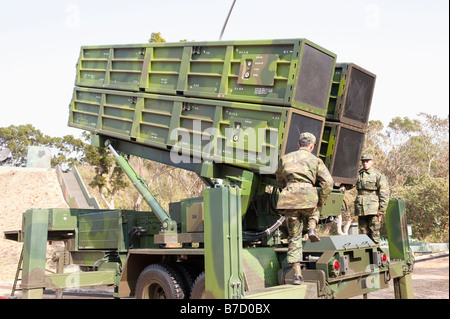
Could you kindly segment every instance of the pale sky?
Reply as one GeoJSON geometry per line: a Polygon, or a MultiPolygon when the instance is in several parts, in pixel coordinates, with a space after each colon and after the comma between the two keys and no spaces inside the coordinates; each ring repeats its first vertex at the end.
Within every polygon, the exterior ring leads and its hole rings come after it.
{"type": "MultiPolygon", "coordinates": [[[[67,127],[69,105],[74,85],[77,58],[82,45],[147,43],[152,32],[160,32],[167,42],[177,42],[183,39],[198,41],[217,41],[233,0],[180,0],[148,1],[130,0],[125,1],[103,0],[41,1],[17,0],[0,3],[0,128],[12,125],[31,124],[50,136],[79,135],[82,131],[67,127]]],[[[337,62],[352,62],[376,74],[377,78],[370,116],[370,120],[380,120],[386,125],[396,116],[415,118],[420,111],[444,118],[449,114],[449,0],[324,0],[312,1],[290,0],[237,0],[222,40],[238,40],[306,38],[337,54],[337,62]]]]}

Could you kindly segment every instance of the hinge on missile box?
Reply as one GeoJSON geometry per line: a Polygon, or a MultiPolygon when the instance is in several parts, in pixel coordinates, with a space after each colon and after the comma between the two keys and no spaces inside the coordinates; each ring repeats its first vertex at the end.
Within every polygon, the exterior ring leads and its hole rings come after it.
{"type": "Polygon", "coordinates": [[[192,103],[184,102],[182,104],[182,110],[185,111],[190,111],[192,108],[192,103]]]}

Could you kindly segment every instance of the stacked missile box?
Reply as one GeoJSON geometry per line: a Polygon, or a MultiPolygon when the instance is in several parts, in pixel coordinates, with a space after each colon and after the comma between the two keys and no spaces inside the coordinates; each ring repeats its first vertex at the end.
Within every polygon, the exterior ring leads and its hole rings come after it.
{"type": "MultiPolygon", "coordinates": [[[[169,150],[177,154],[189,155],[193,158],[230,164],[262,173],[274,174],[279,156],[297,149],[299,133],[310,131],[320,141],[313,152],[322,157],[331,170],[339,171],[348,164],[339,164],[335,154],[339,149],[339,140],[344,124],[364,131],[365,125],[359,126],[362,116],[367,124],[368,108],[362,115],[358,105],[360,97],[351,87],[357,88],[361,81],[354,74],[362,69],[353,65],[336,65],[336,55],[306,39],[160,43],[101,46],[86,46],[81,48],[74,91],[70,109],[69,125],[104,135],[169,150]]],[[[353,151],[354,146],[344,147],[345,152],[353,151]]]]}
{"type": "Polygon", "coordinates": [[[323,136],[319,155],[324,161],[331,173],[335,182],[341,184],[355,184],[361,154],[364,142],[365,133],[367,128],[372,98],[375,84],[376,76],[370,72],[352,63],[338,63],[335,68],[332,89],[330,94],[323,136]]]}

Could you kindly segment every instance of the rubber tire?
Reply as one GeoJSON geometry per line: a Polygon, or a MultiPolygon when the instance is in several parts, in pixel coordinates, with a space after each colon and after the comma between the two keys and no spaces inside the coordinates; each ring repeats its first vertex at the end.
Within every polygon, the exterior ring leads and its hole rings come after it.
{"type": "Polygon", "coordinates": [[[189,265],[185,265],[182,263],[176,262],[178,263],[173,264],[174,267],[181,276],[182,278],[182,282],[181,280],[180,284],[182,287],[183,291],[185,291],[185,299],[189,299],[189,293],[191,290],[193,286],[195,276],[193,276],[189,269],[189,265]]]}
{"type": "Polygon", "coordinates": [[[195,280],[191,291],[190,298],[191,299],[206,299],[205,290],[205,272],[203,271],[195,280]]]}
{"type": "Polygon", "coordinates": [[[170,266],[163,264],[153,264],[146,267],[141,273],[138,278],[136,286],[135,295],[135,299],[184,299],[185,294],[180,284],[181,283],[181,279],[178,273],[170,266]]]}

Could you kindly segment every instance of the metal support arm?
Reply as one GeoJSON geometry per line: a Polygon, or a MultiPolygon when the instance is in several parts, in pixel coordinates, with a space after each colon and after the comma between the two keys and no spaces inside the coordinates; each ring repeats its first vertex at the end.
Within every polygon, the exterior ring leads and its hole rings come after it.
{"type": "Polygon", "coordinates": [[[116,158],[117,162],[122,168],[133,184],[149,205],[156,216],[161,223],[164,231],[176,232],[177,226],[176,222],[171,219],[168,213],[164,210],[148,188],[144,179],[140,176],[138,176],[126,159],[122,156],[120,156],[117,152],[112,146],[108,139],[105,144],[111,151],[116,158]]]}

